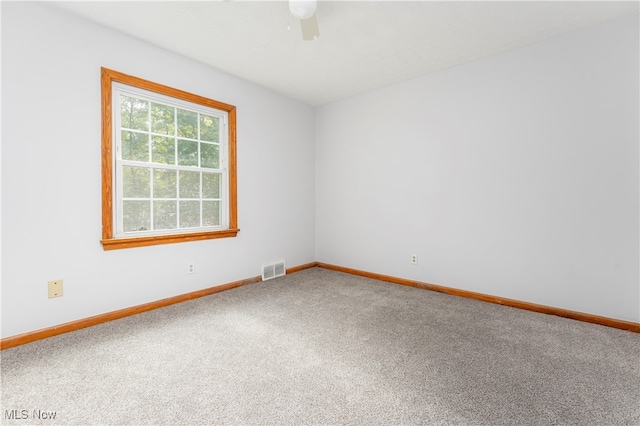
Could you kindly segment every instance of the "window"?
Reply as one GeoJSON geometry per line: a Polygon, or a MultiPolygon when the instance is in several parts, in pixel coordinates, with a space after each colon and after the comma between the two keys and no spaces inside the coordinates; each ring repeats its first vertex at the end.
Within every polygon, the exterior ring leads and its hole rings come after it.
{"type": "Polygon", "coordinates": [[[237,236],[235,136],[235,107],[230,105],[103,68],[102,73],[102,175],[103,229],[102,242],[104,250],[237,236]]]}

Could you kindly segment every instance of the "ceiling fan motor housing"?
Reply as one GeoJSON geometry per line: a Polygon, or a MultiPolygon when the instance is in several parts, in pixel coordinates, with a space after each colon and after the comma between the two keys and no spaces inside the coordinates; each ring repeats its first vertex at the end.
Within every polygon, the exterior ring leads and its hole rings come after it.
{"type": "Polygon", "coordinates": [[[314,15],[316,8],[317,4],[317,0],[289,0],[289,8],[293,16],[297,18],[302,20],[307,19],[314,15]]]}

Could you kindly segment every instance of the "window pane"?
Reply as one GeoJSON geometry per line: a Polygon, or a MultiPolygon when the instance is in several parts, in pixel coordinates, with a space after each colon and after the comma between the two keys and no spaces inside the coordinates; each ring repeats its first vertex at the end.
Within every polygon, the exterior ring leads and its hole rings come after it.
{"type": "Polygon", "coordinates": [[[203,226],[220,226],[220,201],[203,201],[202,218],[203,226]]]}
{"type": "Polygon", "coordinates": [[[167,164],[175,164],[175,149],[174,138],[158,136],[152,136],[152,161],[156,163],[167,164]]]}
{"type": "Polygon", "coordinates": [[[155,199],[160,198],[176,198],[176,170],[153,169],[154,181],[153,192],[153,196],[155,199]]]}
{"type": "Polygon", "coordinates": [[[201,155],[201,167],[214,168],[216,169],[219,168],[219,146],[217,145],[205,143],[200,143],[201,155]]]}
{"type": "Polygon", "coordinates": [[[197,139],[197,113],[195,112],[179,109],[177,110],[178,128],[178,136],[188,138],[197,139]]]}
{"type": "Polygon", "coordinates": [[[177,221],[177,201],[154,201],[154,229],[158,230],[163,229],[175,229],[177,221]]]}
{"type": "Polygon", "coordinates": [[[122,157],[123,160],[140,161],[148,162],[149,153],[148,152],[148,134],[128,131],[122,131],[122,141],[121,139],[122,157]]]}
{"type": "Polygon", "coordinates": [[[180,184],[179,197],[182,198],[200,198],[200,172],[180,171],[179,174],[179,186],[180,184]]]}
{"type": "Polygon", "coordinates": [[[150,198],[150,170],[146,168],[137,167],[123,166],[123,198],[150,198]]]}
{"type": "Polygon", "coordinates": [[[150,201],[123,201],[123,227],[124,232],[143,231],[150,229],[150,201]]]}
{"type": "Polygon", "coordinates": [[[153,132],[174,135],[175,124],[174,109],[173,107],[159,104],[151,103],[151,131],[153,132]]]}
{"type": "Polygon", "coordinates": [[[202,173],[202,198],[220,198],[220,174],[208,173],[202,173]]]}
{"type": "Polygon", "coordinates": [[[198,166],[198,142],[182,140],[178,140],[178,164],[185,166],[198,166]]]}
{"type": "Polygon", "coordinates": [[[200,201],[180,201],[180,228],[185,228],[200,227],[200,201]]]}
{"type": "Polygon", "coordinates": [[[120,101],[121,109],[121,127],[125,128],[148,131],[148,102],[143,100],[127,96],[121,95],[121,103],[120,101]]]}
{"type": "Polygon", "coordinates": [[[202,114],[200,116],[200,140],[214,142],[218,142],[219,132],[219,119],[220,118],[202,114]]]}

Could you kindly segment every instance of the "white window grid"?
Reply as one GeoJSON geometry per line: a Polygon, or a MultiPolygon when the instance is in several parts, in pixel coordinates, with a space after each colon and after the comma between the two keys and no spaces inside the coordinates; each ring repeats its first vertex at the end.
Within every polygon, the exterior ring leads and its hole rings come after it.
{"type": "MultiPolygon", "coordinates": [[[[113,159],[114,217],[116,237],[126,237],[178,234],[189,232],[200,232],[225,229],[229,228],[228,203],[229,184],[228,173],[228,112],[175,98],[120,83],[114,82],[112,89],[113,134],[114,142],[113,159]],[[124,128],[126,131],[148,135],[148,161],[122,160],[122,134],[120,100],[122,95],[146,101],[169,106],[174,108],[174,134],[170,135],[151,131],[151,108],[148,108],[149,131],[145,131],[134,129],[124,128]],[[178,136],[177,109],[189,111],[219,118],[219,137],[217,143],[193,138],[178,136]],[[150,169],[150,191],[149,198],[123,197],[123,166],[130,166],[150,169]],[[150,203],[150,230],[124,232],[123,217],[123,200],[130,201],[144,201],[150,203]],[[166,198],[153,198],[153,169],[176,170],[176,197],[166,198]],[[154,229],[154,201],[176,201],[176,226],[172,229],[154,229]],[[175,140],[174,164],[157,163],[152,161],[152,144],[151,140],[152,136],[171,137],[175,140]],[[178,178],[180,171],[199,172],[200,198],[180,198],[180,179],[178,178]],[[200,227],[180,227],[180,201],[198,201],[200,206],[200,227]],[[178,165],[177,140],[197,142],[199,166],[178,165]],[[219,198],[202,198],[202,179],[203,173],[214,173],[220,175],[220,191],[219,198]],[[219,145],[219,168],[201,167],[200,144],[219,145]],[[203,226],[202,201],[218,201],[220,224],[216,226],[203,226]]],[[[197,135],[200,135],[200,120],[197,119],[197,135]]]]}

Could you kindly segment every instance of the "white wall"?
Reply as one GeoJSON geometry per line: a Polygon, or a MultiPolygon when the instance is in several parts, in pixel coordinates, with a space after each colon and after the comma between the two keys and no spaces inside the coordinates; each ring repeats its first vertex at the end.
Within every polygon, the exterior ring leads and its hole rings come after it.
{"type": "Polygon", "coordinates": [[[321,107],[316,111],[316,260],[353,268],[625,320],[640,322],[639,293],[639,27],[636,15],[321,107]],[[410,253],[419,254],[419,265],[409,265],[410,253]]]}
{"type": "Polygon", "coordinates": [[[305,105],[148,44],[104,28],[45,4],[2,3],[2,338],[114,310],[258,275],[261,263],[284,259],[289,267],[314,261],[314,109],[305,105]],[[236,239],[224,239],[104,252],[101,245],[100,94],[100,67],[103,66],[238,106],[238,218],[241,231],[236,239]],[[64,278],[64,297],[48,300],[47,280],[64,278]],[[196,274],[186,276],[186,264],[195,261],[196,274]]]}
{"type": "Polygon", "coordinates": [[[638,16],[626,18],[319,108],[315,113],[312,108],[161,49],[104,28],[45,4],[2,2],[2,338],[257,275],[261,262],[284,259],[289,266],[318,261],[632,321],[640,321],[639,256],[638,16]],[[103,252],[101,245],[100,142],[100,66],[107,67],[230,103],[238,106],[239,220],[241,231],[236,238],[103,252]],[[64,278],[65,297],[47,300],[46,282],[64,278]],[[185,275],[186,263],[195,261],[197,274],[185,275]],[[409,265],[409,254],[419,253],[419,265],[409,265]]]}

